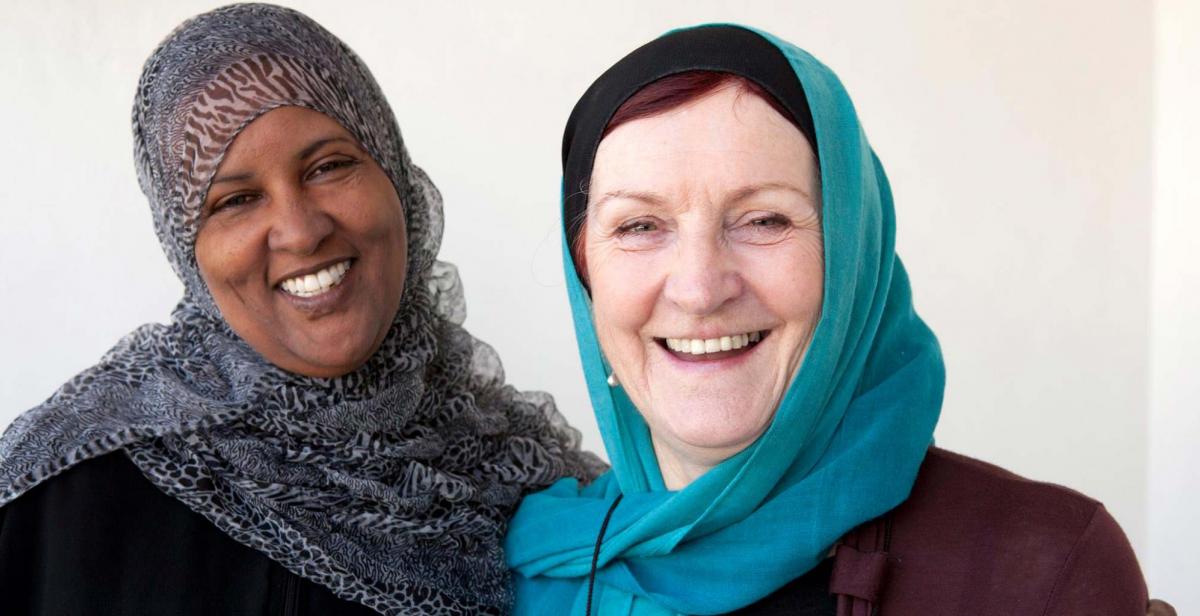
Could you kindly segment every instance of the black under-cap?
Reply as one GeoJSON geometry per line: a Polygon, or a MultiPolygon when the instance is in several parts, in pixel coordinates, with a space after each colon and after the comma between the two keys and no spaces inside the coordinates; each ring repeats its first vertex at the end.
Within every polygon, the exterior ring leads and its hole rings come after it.
{"type": "Polygon", "coordinates": [[[601,75],[588,89],[574,107],[564,131],[562,154],[565,193],[563,203],[568,245],[573,245],[582,227],[588,199],[587,190],[597,149],[609,121],[622,104],[644,87],[664,77],[696,70],[730,73],[746,78],[760,86],[788,111],[816,154],[817,148],[811,113],[804,91],[788,60],[776,46],[754,31],[738,26],[714,25],[675,31],[645,44],[627,55],[601,75]]]}

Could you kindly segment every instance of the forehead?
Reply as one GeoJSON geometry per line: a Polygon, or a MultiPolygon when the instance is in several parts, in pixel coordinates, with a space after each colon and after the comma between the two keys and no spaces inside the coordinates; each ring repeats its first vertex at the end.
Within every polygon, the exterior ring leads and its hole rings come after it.
{"type": "Polygon", "coordinates": [[[339,122],[325,114],[304,107],[284,106],[269,111],[250,122],[233,140],[225,154],[219,168],[223,170],[232,165],[241,165],[272,161],[283,156],[293,158],[297,151],[323,140],[342,138],[354,141],[353,137],[339,122]]]}
{"type": "Polygon", "coordinates": [[[807,141],[797,128],[759,97],[735,87],[726,87],[702,98],[665,113],[629,122],[613,130],[598,146],[592,176],[592,191],[620,189],[665,189],[673,185],[701,185],[785,181],[800,182],[808,179],[815,169],[815,158],[807,141]]]}
{"type": "Polygon", "coordinates": [[[165,176],[174,179],[168,183],[178,206],[166,209],[177,222],[184,246],[192,244],[204,200],[213,177],[236,137],[254,120],[272,110],[288,105],[321,108],[324,101],[337,100],[327,92],[333,85],[315,77],[319,75],[318,69],[304,60],[283,54],[262,53],[231,59],[212,76],[190,85],[183,84],[189,91],[183,94],[157,91],[154,101],[169,108],[171,118],[148,127],[159,135],[162,156],[158,163],[165,176]]]}

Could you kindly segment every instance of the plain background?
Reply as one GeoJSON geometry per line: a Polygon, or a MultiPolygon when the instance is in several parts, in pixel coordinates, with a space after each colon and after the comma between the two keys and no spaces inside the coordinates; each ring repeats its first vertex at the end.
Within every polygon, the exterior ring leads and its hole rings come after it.
{"type": "MultiPolygon", "coordinates": [[[[1200,139],[1200,4],[1194,0],[941,0],[748,3],[692,0],[686,2],[292,3],[348,42],[366,61],[387,93],[415,161],[428,171],[445,196],[447,228],[442,257],[459,266],[468,296],[468,329],[497,348],[515,386],[550,391],[589,449],[602,449],[583,386],[561,274],[558,232],[559,139],[569,108],[592,80],[629,50],[673,27],[712,21],[741,22],[767,29],[813,52],[841,76],[893,184],[899,221],[898,246],[913,279],[916,306],[942,340],[949,380],[937,443],[1032,477],[1071,486],[1106,503],[1135,545],[1154,595],[1169,599],[1184,613],[1199,611],[1200,485],[1200,412],[1200,253],[1192,236],[1200,226],[1197,143],[1200,139]]],[[[182,290],[158,248],[132,165],[129,111],[141,64],[158,42],[184,18],[218,5],[210,2],[0,2],[0,289],[0,425],[39,402],[141,322],[165,320],[182,290]]]]}

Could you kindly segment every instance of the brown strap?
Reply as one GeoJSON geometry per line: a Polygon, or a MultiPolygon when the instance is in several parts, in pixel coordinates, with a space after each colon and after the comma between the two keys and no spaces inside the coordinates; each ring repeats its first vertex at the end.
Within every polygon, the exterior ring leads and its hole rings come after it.
{"type": "Polygon", "coordinates": [[[862,552],[855,548],[844,544],[837,546],[834,565],[830,583],[830,593],[838,595],[847,595],[874,603],[878,602],[882,588],[888,563],[888,556],[886,552],[862,552]]]}
{"type": "Polygon", "coordinates": [[[834,566],[830,581],[830,593],[837,596],[837,616],[877,616],[887,573],[892,530],[892,521],[889,515],[861,526],[845,536],[835,548],[834,566]]]}

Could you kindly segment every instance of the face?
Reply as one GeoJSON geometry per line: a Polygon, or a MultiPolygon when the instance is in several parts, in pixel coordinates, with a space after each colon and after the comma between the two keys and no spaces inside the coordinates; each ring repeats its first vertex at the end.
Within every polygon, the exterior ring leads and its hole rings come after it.
{"type": "Polygon", "coordinates": [[[319,112],[297,107],[283,107],[266,113],[249,124],[233,141],[217,171],[204,204],[195,252],[201,274],[222,315],[235,332],[267,360],[285,370],[311,377],[341,376],[359,367],[379,348],[399,308],[407,264],[406,230],[402,206],[396,190],[380,166],[338,122],[319,112]]]}
{"type": "Polygon", "coordinates": [[[819,176],[814,155],[802,133],[758,96],[728,87],[672,111],[620,125],[599,144],[593,170],[584,247],[598,339],[619,381],[648,423],[667,488],[677,489],[753,442],[768,426],[805,353],[820,315],[823,293],[823,253],[819,176]]]}

